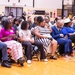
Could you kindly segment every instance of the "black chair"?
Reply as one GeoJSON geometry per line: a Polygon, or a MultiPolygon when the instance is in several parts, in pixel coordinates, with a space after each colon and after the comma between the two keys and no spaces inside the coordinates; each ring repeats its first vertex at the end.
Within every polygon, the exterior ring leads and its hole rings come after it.
{"type": "Polygon", "coordinates": [[[0,49],[0,63],[2,60],[2,51],[0,49]]]}
{"type": "MultiPolygon", "coordinates": [[[[39,53],[40,53],[37,47],[38,46],[32,45],[32,49],[33,48],[31,53],[32,55],[32,59],[37,58],[38,62],[40,59],[39,53]]],[[[25,48],[26,47],[22,45],[23,47],[23,53],[26,60],[27,62],[27,59],[25,55],[26,51],[25,48]]]]}
{"type": "Polygon", "coordinates": [[[70,36],[70,37],[72,41],[73,47],[72,45],[72,50],[74,50],[75,48],[75,34],[73,35],[70,36]]]}

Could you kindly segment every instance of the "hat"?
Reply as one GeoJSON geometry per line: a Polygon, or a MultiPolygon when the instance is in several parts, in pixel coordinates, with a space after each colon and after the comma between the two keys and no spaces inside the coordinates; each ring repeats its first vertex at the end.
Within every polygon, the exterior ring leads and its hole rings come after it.
{"type": "Polygon", "coordinates": [[[70,18],[66,18],[64,21],[64,23],[68,23],[71,22],[70,18]]]}

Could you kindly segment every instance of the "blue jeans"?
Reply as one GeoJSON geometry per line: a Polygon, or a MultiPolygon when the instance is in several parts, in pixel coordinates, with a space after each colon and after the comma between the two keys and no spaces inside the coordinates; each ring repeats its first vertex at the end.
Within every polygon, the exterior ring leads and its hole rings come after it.
{"type": "Polygon", "coordinates": [[[1,42],[0,43],[0,49],[2,53],[2,60],[8,60],[7,48],[7,45],[5,43],[1,42]]]}
{"type": "Polygon", "coordinates": [[[60,45],[64,45],[64,52],[66,55],[67,52],[70,53],[72,52],[72,41],[69,39],[61,38],[57,40],[58,44],[60,45]]]}

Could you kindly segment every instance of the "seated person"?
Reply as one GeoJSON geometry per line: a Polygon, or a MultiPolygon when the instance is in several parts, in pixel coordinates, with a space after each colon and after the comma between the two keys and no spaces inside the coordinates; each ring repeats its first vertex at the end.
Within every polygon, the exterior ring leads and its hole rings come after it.
{"type": "Polygon", "coordinates": [[[53,39],[52,39],[52,36],[50,34],[52,31],[51,27],[48,24],[46,24],[42,16],[39,16],[37,17],[38,26],[36,26],[32,32],[34,32],[35,35],[35,37],[37,41],[41,42],[43,44],[43,47],[44,47],[45,51],[49,50],[50,51],[50,47],[53,49],[51,50],[51,56],[50,59],[53,59],[56,60],[57,59],[55,55],[55,53],[57,49],[57,41],[53,39]],[[49,47],[49,46],[51,46],[49,47]],[[49,47],[49,49],[48,48],[49,47]]]}
{"type": "Polygon", "coordinates": [[[0,40],[4,42],[11,51],[11,55],[13,60],[17,61],[20,65],[23,65],[24,61],[22,57],[23,57],[22,46],[20,43],[14,40],[12,40],[16,37],[14,33],[14,28],[13,30],[12,25],[10,21],[8,20],[6,20],[4,26],[5,27],[1,29],[0,36],[0,40]]]}
{"type": "Polygon", "coordinates": [[[71,28],[72,23],[70,19],[68,18],[64,20],[64,24],[65,22],[64,27],[62,30],[62,34],[63,32],[64,36],[67,36],[70,40],[71,38],[72,42],[75,42],[75,30],[72,26],[71,28]]]}
{"type": "Polygon", "coordinates": [[[69,55],[72,51],[72,41],[62,34],[62,30],[63,24],[64,26],[63,20],[58,20],[56,23],[56,25],[52,27],[52,35],[55,40],[57,40],[57,41],[59,45],[60,48],[60,45],[64,45],[64,53],[65,57],[69,57],[69,55]]]}
{"type": "Polygon", "coordinates": [[[43,45],[39,42],[35,40],[32,39],[31,32],[29,29],[29,25],[27,21],[23,21],[21,26],[21,30],[19,32],[20,41],[21,41],[23,46],[25,46],[25,52],[27,59],[27,63],[30,64],[32,59],[32,54],[31,56],[32,49],[33,51],[32,45],[34,45],[38,47],[38,50],[40,50],[40,59],[45,61],[49,61],[46,59],[45,53],[43,49],[43,45]]]}
{"type": "Polygon", "coordinates": [[[17,28],[19,33],[20,29],[21,31],[21,27],[23,20],[22,19],[19,19],[19,26],[17,28]]]}
{"type": "Polygon", "coordinates": [[[37,16],[35,16],[34,19],[34,23],[31,24],[31,29],[35,27],[36,27],[37,23],[37,16]]]}
{"type": "Polygon", "coordinates": [[[9,64],[8,62],[8,58],[7,49],[7,45],[4,43],[0,41],[0,49],[2,53],[2,61],[1,66],[9,68],[11,68],[10,62],[9,64]]]}

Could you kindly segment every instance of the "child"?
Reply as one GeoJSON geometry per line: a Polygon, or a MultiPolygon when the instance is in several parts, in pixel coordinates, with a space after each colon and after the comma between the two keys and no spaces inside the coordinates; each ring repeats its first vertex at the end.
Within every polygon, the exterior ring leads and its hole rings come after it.
{"type": "Polygon", "coordinates": [[[43,47],[43,45],[39,42],[33,39],[31,35],[31,31],[27,28],[29,28],[29,23],[28,25],[27,21],[23,21],[21,26],[21,30],[19,32],[20,41],[21,41],[23,46],[25,46],[25,51],[27,59],[27,63],[30,64],[31,62],[32,57],[31,53],[33,48],[32,49],[32,44],[36,46],[37,46],[40,51],[40,59],[42,60],[43,58],[44,61],[48,61],[46,58],[45,53],[43,47]]]}

